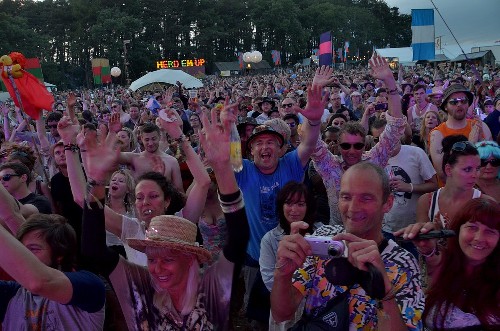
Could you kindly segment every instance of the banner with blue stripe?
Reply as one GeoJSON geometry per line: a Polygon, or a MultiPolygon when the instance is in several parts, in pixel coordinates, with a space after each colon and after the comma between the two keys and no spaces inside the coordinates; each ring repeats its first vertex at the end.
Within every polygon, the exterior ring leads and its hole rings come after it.
{"type": "Polygon", "coordinates": [[[431,60],[435,58],[435,37],[434,14],[434,9],[412,9],[412,39],[413,57],[413,61],[424,60],[431,60]]]}

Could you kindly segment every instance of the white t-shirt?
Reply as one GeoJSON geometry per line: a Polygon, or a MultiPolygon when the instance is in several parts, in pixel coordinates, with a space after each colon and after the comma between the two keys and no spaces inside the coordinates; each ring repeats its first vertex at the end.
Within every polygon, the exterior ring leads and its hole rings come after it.
{"type": "MultiPolygon", "coordinates": [[[[421,184],[430,179],[436,174],[436,172],[426,153],[420,148],[414,146],[402,145],[399,153],[395,156],[389,159],[386,171],[406,183],[411,183],[415,185],[421,184]]],[[[405,192],[393,192],[394,196],[394,201],[392,209],[384,215],[383,231],[391,232],[396,231],[416,222],[416,215],[417,201],[422,194],[405,192]]]]}

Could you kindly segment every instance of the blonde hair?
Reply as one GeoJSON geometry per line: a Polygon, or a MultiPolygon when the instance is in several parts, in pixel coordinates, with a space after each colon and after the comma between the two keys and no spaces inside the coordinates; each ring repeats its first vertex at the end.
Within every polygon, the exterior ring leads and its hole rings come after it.
{"type": "Polygon", "coordinates": [[[426,117],[428,113],[434,113],[437,119],[437,123],[436,127],[442,123],[442,120],[439,113],[433,110],[429,110],[425,113],[424,117],[420,130],[420,139],[423,143],[425,147],[425,151],[428,153],[428,146],[429,140],[428,142],[430,131],[428,133],[425,124],[425,115],[426,117]]]}
{"type": "MultiPolygon", "coordinates": [[[[191,264],[188,270],[186,286],[183,291],[184,295],[181,302],[182,306],[180,313],[181,316],[185,316],[191,313],[197,302],[200,280],[200,265],[197,259],[196,255],[189,253],[164,247],[146,247],[145,253],[149,257],[150,255],[157,256],[167,256],[172,255],[177,256],[181,255],[186,260],[191,259],[191,264]]],[[[167,290],[160,288],[152,276],[150,275],[153,286],[155,290],[154,301],[155,306],[163,313],[167,311],[176,315],[177,311],[173,305],[170,295],[167,290]]]]}
{"type": "MultiPolygon", "coordinates": [[[[130,171],[126,169],[121,169],[116,171],[111,175],[111,179],[117,174],[122,174],[125,178],[125,182],[127,189],[127,191],[124,197],[124,205],[127,213],[134,214],[135,192],[135,187],[136,183],[130,171]]],[[[106,197],[106,205],[110,206],[109,205],[110,201],[110,196],[109,191],[106,197]]]]}

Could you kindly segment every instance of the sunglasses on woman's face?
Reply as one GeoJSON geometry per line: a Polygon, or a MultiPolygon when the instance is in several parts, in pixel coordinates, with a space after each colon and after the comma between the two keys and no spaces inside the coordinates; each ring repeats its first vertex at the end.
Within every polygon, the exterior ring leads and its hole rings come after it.
{"type": "Polygon", "coordinates": [[[354,147],[355,150],[362,150],[364,148],[365,144],[363,143],[356,143],[352,144],[348,143],[340,143],[339,145],[341,149],[345,150],[349,150],[354,147]]]}
{"type": "Polygon", "coordinates": [[[499,167],[500,165],[500,159],[498,159],[494,158],[496,159],[486,160],[481,159],[481,167],[485,167],[489,164],[493,167],[499,167]]]}

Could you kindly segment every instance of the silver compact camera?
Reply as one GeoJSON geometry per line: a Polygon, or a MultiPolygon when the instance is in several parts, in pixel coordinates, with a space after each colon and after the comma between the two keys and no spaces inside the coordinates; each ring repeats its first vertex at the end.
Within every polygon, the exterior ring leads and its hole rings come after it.
{"type": "Polygon", "coordinates": [[[323,236],[317,236],[307,235],[303,238],[310,244],[312,251],[312,255],[327,259],[334,257],[340,257],[344,255],[345,249],[345,245],[343,241],[334,241],[331,237],[323,236]]]}

